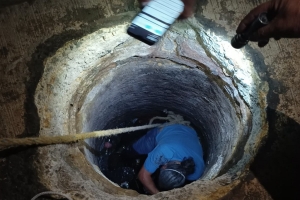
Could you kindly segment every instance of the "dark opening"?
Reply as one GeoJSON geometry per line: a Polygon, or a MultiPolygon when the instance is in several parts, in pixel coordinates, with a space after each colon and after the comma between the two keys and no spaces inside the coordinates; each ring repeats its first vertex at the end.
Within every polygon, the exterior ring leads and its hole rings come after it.
{"type": "MultiPolygon", "coordinates": [[[[93,154],[97,155],[98,161],[98,165],[103,174],[109,179],[123,188],[128,189],[132,189],[137,191],[142,194],[147,194],[147,191],[144,190],[143,186],[137,178],[138,173],[143,165],[147,155],[137,155],[128,153],[127,149],[137,140],[141,137],[146,134],[149,129],[148,129],[112,136],[96,139],[95,143],[97,147],[101,147],[101,151],[93,150],[93,154]]],[[[127,127],[132,127],[136,126],[147,125],[152,118],[157,116],[166,117],[167,115],[165,111],[159,112],[154,112],[150,115],[148,114],[137,117],[123,122],[116,127],[105,127],[104,129],[120,128],[127,127]]],[[[160,170],[157,170],[152,176],[154,181],[156,181],[160,170]]],[[[169,121],[166,121],[157,119],[153,121],[156,123],[165,123],[169,121]]],[[[199,131],[197,131],[200,142],[201,141],[199,131]]],[[[196,128],[191,123],[191,127],[196,128]]],[[[187,181],[186,184],[191,183],[187,181]]]]}
{"type": "MultiPolygon", "coordinates": [[[[248,127],[242,127],[238,108],[234,107],[231,101],[218,84],[205,75],[201,70],[189,68],[172,62],[168,60],[160,59],[132,58],[121,63],[108,74],[98,74],[105,77],[98,82],[87,96],[88,101],[83,106],[81,112],[83,117],[82,132],[137,125],[137,122],[142,119],[148,119],[154,116],[161,116],[163,110],[167,109],[181,115],[187,120],[191,122],[198,133],[200,137],[206,163],[206,169],[203,176],[213,177],[219,174],[223,167],[233,159],[238,159],[232,157],[234,150],[238,147],[240,141],[244,141],[248,136],[249,132],[248,127]],[[240,134],[242,129],[244,133],[240,134]]],[[[133,174],[132,167],[123,168],[119,173],[124,177],[114,177],[117,173],[110,174],[105,168],[107,156],[101,156],[106,153],[105,143],[110,139],[112,142],[120,143],[116,148],[121,148],[147,132],[147,130],[142,132],[122,134],[120,138],[116,137],[93,139],[86,140],[86,149],[85,153],[89,161],[101,168],[106,177],[124,187],[128,187],[124,182],[135,177],[137,169],[133,174]]],[[[133,160],[131,164],[138,162],[142,163],[142,157],[140,161],[133,160]]],[[[142,123],[148,123],[147,120],[142,123]]]]}

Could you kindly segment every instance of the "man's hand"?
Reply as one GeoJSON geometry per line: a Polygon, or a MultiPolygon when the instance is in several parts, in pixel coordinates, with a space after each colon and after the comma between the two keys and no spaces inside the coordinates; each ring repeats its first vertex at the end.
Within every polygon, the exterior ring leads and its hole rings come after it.
{"type": "Polygon", "coordinates": [[[159,192],[159,191],[156,187],[152,179],[151,175],[144,167],[144,165],[139,172],[138,177],[141,182],[151,194],[155,194],[159,192]]]}
{"type": "MultiPolygon", "coordinates": [[[[179,18],[182,19],[184,19],[192,16],[193,15],[196,4],[196,0],[182,0],[182,1],[184,4],[185,5],[184,10],[180,16],[179,18]]],[[[150,0],[139,0],[140,2],[143,6],[147,4],[150,0]]]]}
{"type": "Polygon", "coordinates": [[[240,23],[236,31],[238,34],[244,32],[258,16],[259,14],[264,12],[268,13],[268,18],[270,22],[269,24],[261,28],[256,32],[253,35],[250,39],[252,41],[258,41],[258,46],[262,47],[266,45],[271,37],[277,40],[281,38],[300,38],[300,0],[272,0],[262,4],[250,11],[250,12],[240,23]]]}

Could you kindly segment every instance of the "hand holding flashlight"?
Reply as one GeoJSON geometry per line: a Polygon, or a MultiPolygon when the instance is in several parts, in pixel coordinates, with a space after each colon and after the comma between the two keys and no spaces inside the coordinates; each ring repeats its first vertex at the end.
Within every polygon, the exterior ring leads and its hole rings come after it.
{"type": "Polygon", "coordinates": [[[261,28],[267,25],[268,25],[269,21],[267,17],[267,13],[261,13],[251,24],[243,33],[238,34],[232,38],[231,43],[232,47],[236,48],[237,49],[241,48],[246,45],[255,32],[259,30],[261,28]]]}
{"type": "Polygon", "coordinates": [[[300,38],[300,0],[272,0],[262,4],[250,11],[240,23],[236,31],[238,35],[247,31],[254,21],[258,18],[261,13],[267,13],[267,17],[269,21],[269,23],[255,31],[252,34],[248,39],[252,41],[258,42],[258,46],[261,47],[265,46],[268,42],[271,37],[277,40],[281,38],[300,38]]]}

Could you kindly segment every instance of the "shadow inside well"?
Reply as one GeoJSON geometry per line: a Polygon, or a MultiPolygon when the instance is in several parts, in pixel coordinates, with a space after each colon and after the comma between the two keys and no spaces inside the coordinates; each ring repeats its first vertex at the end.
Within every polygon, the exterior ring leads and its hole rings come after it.
{"type": "Polygon", "coordinates": [[[267,110],[269,125],[269,131],[268,136],[259,150],[250,168],[256,177],[265,188],[274,200],[279,200],[286,199],[293,200],[300,199],[300,149],[300,125],[296,122],[282,113],[271,109],[267,110]]]}

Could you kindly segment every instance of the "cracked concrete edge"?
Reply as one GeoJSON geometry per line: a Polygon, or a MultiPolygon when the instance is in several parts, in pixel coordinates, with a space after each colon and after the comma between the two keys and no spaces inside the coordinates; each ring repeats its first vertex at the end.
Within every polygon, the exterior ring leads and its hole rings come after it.
{"type": "Polygon", "coordinates": [[[266,137],[268,129],[266,118],[266,114],[267,100],[265,95],[269,89],[267,81],[262,81],[254,67],[255,63],[251,58],[247,56],[247,50],[242,51],[233,49],[230,43],[224,37],[228,36],[225,30],[221,35],[214,30],[203,26],[194,18],[189,19],[189,23],[199,35],[198,41],[204,46],[207,47],[208,55],[211,55],[214,60],[222,67],[226,69],[224,73],[231,77],[232,80],[237,86],[239,94],[249,107],[253,118],[251,133],[244,150],[244,157],[240,160],[238,165],[230,170],[231,173],[237,173],[241,165],[247,166],[251,159],[256,153],[262,139],[266,137]],[[203,28],[196,28],[201,27],[203,28]]]}
{"type": "MultiPolygon", "coordinates": [[[[292,118],[299,122],[299,116],[297,116],[298,110],[296,104],[299,95],[296,88],[299,82],[298,73],[294,68],[298,66],[299,59],[297,47],[297,40],[281,40],[280,42],[272,44],[261,51],[266,56],[266,62],[271,69],[272,78],[286,81],[284,86],[289,87],[288,90],[283,92],[276,90],[280,96],[280,103],[278,107],[279,109],[292,118]],[[293,67],[291,71],[293,75],[290,79],[290,73],[285,73],[285,69],[288,65],[293,67]],[[274,48],[279,49],[278,54],[273,53],[274,48]],[[290,62],[286,64],[283,60],[290,60],[290,62]]],[[[12,84],[20,86],[18,90],[14,90],[14,94],[15,100],[8,99],[9,96],[5,96],[1,94],[2,101],[6,102],[6,105],[2,105],[0,108],[4,113],[2,117],[5,125],[2,132],[2,136],[11,137],[11,133],[15,133],[15,135],[21,134],[24,129],[24,125],[22,121],[22,110],[25,99],[24,94],[25,94],[22,81],[28,73],[25,65],[21,64],[24,60],[30,59],[31,52],[30,49],[36,49],[34,45],[46,40],[44,39],[39,39],[45,36],[40,35],[37,43],[36,42],[30,43],[30,41],[34,41],[37,39],[33,34],[25,36],[28,40],[27,42],[16,40],[11,44],[20,43],[25,49],[29,49],[28,54],[24,56],[24,59],[20,60],[15,63],[18,68],[11,68],[10,72],[13,73],[17,72],[18,78],[14,78],[11,82],[1,81],[2,85],[4,83],[10,89],[12,84]],[[26,47],[28,43],[29,48],[26,47]]],[[[250,4],[242,2],[239,4],[234,4],[234,1],[227,2],[233,9],[230,10],[218,9],[222,3],[213,1],[215,2],[206,2],[203,7],[205,12],[203,14],[214,21],[218,21],[219,24],[223,24],[233,35],[233,31],[236,26],[239,19],[259,2],[253,2],[250,4]],[[221,13],[227,13],[228,12],[231,16],[233,12],[235,21],[227,23],[227,19],[220,20],[221,13]]],[[[31,9],[31,7],[26,5],[19,5],[4,15],[9,23],[11,18],[15,17],[16,21],[25,22],[19,19],[14,13],[21,9],[31,9]]],[[[41,9],[39,15],[42,19],[39,21],[42,22],[46,18],[45,14],[49,10],[41,9]]],[[[0,62],[3,66],[7,65],[9,68],[13,61],[8,60],[4,65],[3,60],[0,62]]],[[[39,7],[49,8],[49,5],[35,4],[37,11],[39,7]]],[[[18,56],[18,50],[17,46],[13,52],[18,56]]],[[[56,2],[54,1],[48,2],[54,7],[56,2]]],[[[52,31],[49,27],[49,35],[52,35],[52,31]]],[[[7,30],[10,34],[13,28],[12,28],[7,30]]],[[[6,37],[2,33],[1,37],[6,37]]],[[[5,48],[2,52],[5,54],[5,48]]],[[[33,23],[37,26],[40,24],[33,23]]],[[[12,27],[16,27],[19,25],[11,26],[12,27]]],[[[2,21],[1,25],[5,25],[2,21]]],[[[56,26],[55,22],[52,26],[56,26]]],[[[14,33],[10,35],[13,37],[14,33]]]]}
{"type": "MultiPolygon", "coordinates": [[[[252,50],[252,57],[257,57],[256,59],[260,60],[261,64],[266,66],[264,67],[257,65],[255,67],[259,74],[260,78],[265,79],[269,84],[270,89],[267,94],[268,107],[275,109],[283,113],[300,124],[299,105],[299,98],[300,92],[297,86],[300,84],[299,72],[298,67],[300,64],[300,58],[299,43],[300,39],[283,39],[276,41],[271,39],[268,45],[263,48],[259,48],[256,43],[250,42],[247,48],[252,50]]],[[[235,0],[227,1],[217,0],[215,1],[203,1],[199,2],[198,11],[196,15],[201,16],[215,24],[213,28],[220,27],[224,29],[228,34],[228,41],[235,35],[235,31],[241,19],[252,9],[262,3],[266,2],[268,0],[243,2],[238,2],[235,0]]]]}
{"type": "MultiPolygon", "coordinates": [[[[69,105],[73,96],[72,96],[74,92],[81,93],[77,88],[85,88],[80,83],[87,85],[87,86],[91,84],[92,77],[88,77],[88,71],[92,68],[98,65],[100,61],[95,62],[98,58],[102,58],[101,63],[105,62],[106,55],[110,54],[117,50],[118,46],[125,41],[126,45],[132,45],[133,42],[135,46],[138,42],[128,37],[128,36],[125,32],[126,25],[120,25],[116,27],[102,29],[86,36],[92,43],[99,43],[99,48],[94,48],[95,44],[87,43],[84,42],[84,38],[70,42],[65,45],[56,52],[55,56],[48,58],[45,62],[45,68],[44,75],[37,87],[35,98],[39,114],[41,117],[41,127],[43,127],[40,133],[43,135],[49,135],[64,134],[69,132],[68,119],[70,113],[68,113],[69,105]],[[77,60],[72,58],[79,58],[76,52],[80,52],[81,59],[77,60]],[[81,74],[81,80],[77,79],[75,74],[79,74],[81,74]],[[119,34],[116,38],[113,33],[117,30],[119,34]],[[73,48],[77,50],[74,54],[73,48]],[[61,109],[64,105],[66,109],[61,109]],[[67,96],[69,100],[65,101],[67,96]],[[52,105],[61,105],[57,107],[52,105]],[[59,87],[55,88],[54,89],[54,85],[59,87]],[[64,86],[71,86],[71,88],[64,86]],[[76,62],[73,65],[72,62],[76,62]]],[[[142,44],[138,45],[145,49],[138,54],[141,56],[146,55],[154,51],[155,53],[155,47],[149,47],[142,44]]],[[[124,59],[130,55],[137,55],[133,47],[130,53],[126,54],[115,52],[118,56],[115,56],[116,60],[115,61],[124,59]]],[[[51,184],[51,187],[55,188],[57,184],[51,184]]],[[[45,160],[47,156],[43,155],[45,160]]],[[[48,178],[40,180],[49,180],[48,178]]],[[[114,61],[110,59],[109,62],[114,61]]],[[[91,73],[93,75],[98,73],[91,73]]]]}

